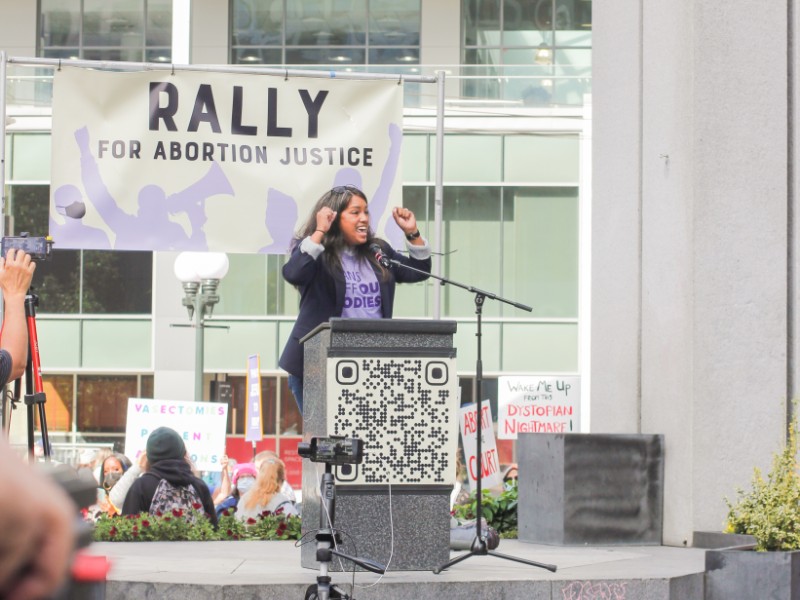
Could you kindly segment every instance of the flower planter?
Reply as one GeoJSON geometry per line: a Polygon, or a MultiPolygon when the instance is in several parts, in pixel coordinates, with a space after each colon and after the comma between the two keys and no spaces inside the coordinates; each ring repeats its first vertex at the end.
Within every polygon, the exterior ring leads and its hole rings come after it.
{"type": "Polygon", "coordinates": [[[759,552],[753,551],[751,546],[707,550],[706,555],[705,600],[759,599],[782,600],[800,600],[800,551],[787,551],[759,552]]]}
{"type": "Polygon", "coordinates": [[[757,542],[755,537],[751,535],[729,533],[718,531],[695,531],[693,534],[693,541],[692,546],[696,548],[711,549],[727,549],[735,547],[742,547],[746,546],[751,547],[755,546],[757,542]]]}

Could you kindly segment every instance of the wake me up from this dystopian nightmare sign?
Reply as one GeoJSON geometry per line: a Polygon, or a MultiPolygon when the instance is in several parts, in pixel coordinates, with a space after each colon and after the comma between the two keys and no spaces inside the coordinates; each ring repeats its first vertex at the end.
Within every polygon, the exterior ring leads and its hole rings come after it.
{"type": "Polygon", "coordinates": [[[401,203],[400,150],[402,139],[402,86],[391,80],[345,80],[188,71],[107,72],[63,66],[54,76],[50,216],[50,232],[57,248],[220,251],[250,253],[286,253],[293,234],[325,191],[348,183],[363,189],[368,197],[373,230],[402,248],[402,233],[390,217],[392,207],[401,203]]]}
{"type": "Polygon", "coordinates": [[[571,377],[504,376],[498,378],[498,439],[516,439],[519,433],[576,433],[580,431],[580,377],[571,377]]]}

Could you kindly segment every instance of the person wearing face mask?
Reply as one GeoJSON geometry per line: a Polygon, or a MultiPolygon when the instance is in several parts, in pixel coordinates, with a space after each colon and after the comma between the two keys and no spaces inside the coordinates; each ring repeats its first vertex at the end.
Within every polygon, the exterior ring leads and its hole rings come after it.
{"type": "Polygon", "coordinates": [[[242,495],[252,487],[255,482],[257,472],[254,463],[238,463],[235,468],[232,478],[233,489],[230,494],[216,506],[217,515],[220,515],[227,510],[231,512],[238,509],[238,504],[242,495]]]}
{"type": "Polygon", "coordinates": [[[111,491],[130,468],[131,462],[126,456],[120,453],[110,453],[103,459],[98,468],[99,485],[97,489],[97,499],[95,504],[87,508],[86,515],[87,520],[96,521],[102,514],[112,516],[120,513],[119,504],[114,503],[110,495],[111,491]]]}
{"type": "Polygon", "coordinates": [[[334,187],[321,196],[305,224],[297,233],[292,243],[291,255],[281,271],[285,280],[300,291],[299,314],[279,361],[279,366],[289,374],[288,383],[302,414],[303,394],[303,350],[300,340],[313,329],[333,317],[358,318],[392,318],[395,283],[412,283],[426,280],[431,270],[431,250],[419,231],[414,213],[405,207],[395,207],[391,216],[405,235],[407,256],[396,251],[385,241],[375,237],[371,226],[367,198],[364,192],[352,185],[334,187]],[[382,256],[416,269],[383,266],[376,255],[376,246],[382,256]]]}
{"type": "Polygon", "coordinates": [[[131,466],[131,462],[128,457],[120,453],[114,453],[103,461],[101,469],[102,477],[101,485],[107,492],[110,491],[123,475],[131,466]]]}
{"type": "Polygon", "coordinates": [[[114,453],[103,460],[100,471],[101,477],[101,486],[106,495],[104,501],[101,505],[109,515],[119,514],[120,510],[111,500],[109,495],[111,491],[120,480],[124,474],[131,466],[131,462],[125,454],[118,453],[114,453]]]}
{"type": "Polygon", "coordinates": [[[254,463],[242,463],[238,465],[232,480],[233,484],[240,497],[250,489],[254,483],[257,473],[254,463]]]}

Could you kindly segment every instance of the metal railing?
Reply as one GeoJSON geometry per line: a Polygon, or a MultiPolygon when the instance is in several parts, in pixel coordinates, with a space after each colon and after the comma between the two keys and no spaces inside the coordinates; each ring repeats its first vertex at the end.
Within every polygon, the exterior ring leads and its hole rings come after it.
{"type": "MultiPolygon", "coordinates": [[[[445,104],[449,108],[533,109],[537,108],[582,107],[585,95],[591,93],[591,67],[587,65],[475,66],[465,65],[411,65],[403,67],[372,66],[310,65],[306,67],[301,65],[290,67],[296,71],[306,70],[395,75],[405,85],[404,108],[435,108],[436,90],[405,78],[435,77],[437,72],[443,71],[446,75],[445,104]]],[[[15,114],[24,115],[48,114],[51,106],[53,73],[57,67],[25,65],[10,63],[7,70],[7,103],[11,117],[15,114]]],[[[251,70],[255,67],[241,65],[242,70],[251,70]]],[[[224,65],[225,69],[237,68],[235,65],[224,65]]]]}

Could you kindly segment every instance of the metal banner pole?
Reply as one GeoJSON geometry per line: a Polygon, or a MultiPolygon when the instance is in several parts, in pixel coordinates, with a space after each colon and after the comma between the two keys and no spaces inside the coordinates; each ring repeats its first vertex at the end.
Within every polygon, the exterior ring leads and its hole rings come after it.
{"type": "MultiPolygon", "coordinates": [[[[439,277],[443,276],[443,169],[444,137],[444,110],[445,88],[445,71],[437,71],[437,99],[435,161],[434,222],[435,239],[434,244],[434,268],[433,273],[439,277]]],[[[442,285],[434,285],[433,302],[433,319],[441,319],[441,301],[442,285]]]]}
{"type": "MultiPolygon", "coordinates": [[[[4,229],[5,225],[6,192],[5,183],[6,143],[6,121],[8,117],[6,112],[7,74],[7,60],[5,51],[0,51],[0,106],[2,109],[3,118],[0,122],[0,194],[2,198],[0,205],[0,210],[2,210],[2,219],[0,219],[0,237],[3,237],[6,233],[4,229]]],[[[0,298],[0,308],[2,308],[2,301],[0,298]]]]}
{"type": "MultiPolygon", "coordinates": [[[[5,235],[5,215],[6,199],[5,176],[6,148],[6,98],[7,64],[6,55],[5,51],[0,51],[0,108],[2,108],[2,120],[0,120],[0,239],[5,235]]],[[[10,405],[6,400],[7,394],[4,386],[0,391],[2,394],[2,400],[0,400],[0,424],[5,432],[7,423],[11,417],[10,405]]],[[[0,293],[0,314],[3,314],[4,308],[2,297],[0,293]]]]}

